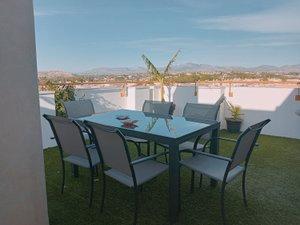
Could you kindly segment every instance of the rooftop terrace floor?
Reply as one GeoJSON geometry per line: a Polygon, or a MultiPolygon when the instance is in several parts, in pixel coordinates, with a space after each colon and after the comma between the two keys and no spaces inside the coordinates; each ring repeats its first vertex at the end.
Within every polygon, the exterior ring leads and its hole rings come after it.
{"type": "MultiPolygon", "coordinates": [[[[248,208],[244,207],[242,198],[241,183],[241,176],[226,187],[225,204],[228,224],[259,225],[283,225],[287,224],[292,225],[300,224],[300,140],[262,135],[258,141],[260,146],[254,151],[249,163],[247,178],[248,208]]],[[[80,168],[80,178],[72,178],[71,173],[71,167],[67,164],[65,193],[60,195],[61,175],[61,165],[57,148],[50,148],[45,151],[45,161],[49,219],[51,225],[115,225],[132,224],[134,204],[134,196],[132,190],[109,178],[107,180],[107,192],[104,212],[100,214],[101,180],[101,175],[96,180],[94,201],[92,208],[88,209],[89,175],[87,170],[80,168]]],[[[213,225],[221,224],[219,191],[220,185],[216,188],[210,188],[209,179],[205,178],[201,188],[196,188],[193,194],[189,193],[190,177],[189,169],[181,168],[181,189],[182,209],[178,224],[185,225],[213,225]]],[[[157,225],[168,224],[168,172],[145,184],[140,199],[141,208],[138,218],[138,224],[157,225]]],[[[233,143],[220,142],[220,154],[227,156],[232,152],[233,143]]],[[[233,137],[238,135],[221,132],[222,136],[233,137]]],[[[130,145],[133,154],[135,154],[134,146],[130,145]]]]}

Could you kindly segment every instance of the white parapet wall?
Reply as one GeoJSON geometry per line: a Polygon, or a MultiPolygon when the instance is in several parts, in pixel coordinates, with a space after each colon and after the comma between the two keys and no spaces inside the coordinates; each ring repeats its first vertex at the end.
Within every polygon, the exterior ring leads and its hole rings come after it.
{"type": "MultiPolygon", "coordinates": [[[[300,109],[300,102],[293,99],[296,94],[296,89],[292,88],[249,87],[232,87],[231,89],[233,96],[229,98],[229,89],[226,87],[213,87],[201,86],[197,87],[197,95],[195,95],[195,87],[192,85],[188,86],[174,86],[165,88],[165,99],[172,101],[176,104],[175,115],[181,115],[185,105],[188,102],[214,104],[223,93],[227,100],[233,104],[241,106],[243,115],[243,119],[242,130],[255,123],[268,118],[272,120],[270,124],[263,130],[264,134],[300,139],[300,117],[295,112],[300,109]]],[[[159,87],[128,87],[127,96],[121,97],[121,88],[106,88],[76,89],[75,94],[77,99],[91,99],[94,105],[96,113],[100,113],[123,108],[141,110],[144,100],[148,99],[159,100],[159,87]]],[[[40,93],[40,97],[41,115],[45,113],[55,115],[54,93],[40,93]]],[[[54,140],[49,140],[53,135],[47,121],[42,118],[43,147],[46,148],[56,145],[54,140]]],[[[218,119],[221,123],[221,128],[225,130],[226,126],[225,118],[230,116],[227,104],[223,103],[221,106],[218,119]]]]}
{"type": "MultiPolygon", "coordinates": [[[[300,109],[300,101],[295,101],[294,97],[297,92],[295,88],[282,88],[260,87],[232,87],[233,97],[228,97],[228,89],[226,89],[225,94],[228,100],[235,105],[240,105],[242,109],[244,121],[242,127],[244,129],[254,123],[267,118],[271,118],[271,123],[267,125],[263,131],[264,134],[295,138],[300,139],[300,116],[296,115],[297,109],[300,109]]],[[[228,111],[226,111],[224,116],[229,116],[228,111]]]]}
{"type": "Polygon", "coordinates": [[[101,113],[119,109],[123,108],[127,108],[127,96],[121,97],[121,88],[107,87],[108,88],[103,87],[105,88],[98,88],[80,89],[76,89],[75,92],[75,98],[78,99],[91,99],[93,103],[95,110],[96,113],[101,113]]]}
{"type": "Polygon", "coordinates": [[[45,114],[51,115],[55,115],[55,108],[54,93],[52,92],[40,92],[39,95],[40,111],[41,119],[42,133],[42,137],[43,149],[45,149],[49,147],[52,147],[57,145],[55,141],[56,140],[50,139],[54,136],[52,132],[48,122],[43,116],[45,114]]]}

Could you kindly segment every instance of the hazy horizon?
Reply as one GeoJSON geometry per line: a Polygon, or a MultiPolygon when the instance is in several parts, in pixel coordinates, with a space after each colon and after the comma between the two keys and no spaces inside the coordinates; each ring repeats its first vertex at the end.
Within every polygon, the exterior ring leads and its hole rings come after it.
{"type": "Polygon", "coordinates": [[[48,1],[34,0],[35,15],[38,71],[61,70],[71,72],[80,72],[101,67],[145,67],[140,55],[145,54],[159,67],[163,66],[177,49],[182,50],[175,64],[193,63],[220,66],[231,66],[254,67],[263,65],[278,66],[300,64],[300,2],[295,0],[283,0],[265,1],[254,0],[250,2],[234,0],[223,1],[195,0],[163,0],[155,2],[149,2],[133,0],[129,2],[119,0],[87,1],[77,1],[57,0],[48,1]]]}

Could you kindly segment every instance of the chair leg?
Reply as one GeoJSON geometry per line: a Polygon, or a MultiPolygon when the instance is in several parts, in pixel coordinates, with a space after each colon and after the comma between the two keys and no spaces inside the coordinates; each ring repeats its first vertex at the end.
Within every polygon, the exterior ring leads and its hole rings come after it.
{"type": "Polygon", "coordinates": [[[103,183],[102,190],[102,195],[101,206],[100,211],[102,214],[104,207],[105,198],[106,190],[106,177],[103,171],[103,181],[102,185],[103,183]]]}
{"type": "Polygon", "coordinates": [[[200,174],[199,187],[200,189],[202,186],[203,176],[204,175],[200,174]]]}
{"type": "Polygon", "coordinates": [[[139,202],[138,196],[139,198],[138,194],[139,196],[139,191],[138,189],[140,188],[136,187],[134,188],[135,200],[135,205],[134,216],[134,220],[133,225],[136,225],[137,223],[137,219],[139,207],[139,203],[138,200],[139,202]]]}
{"type": "Polygon", "coordinates": [[[74,178],[78,178],[79,176],[79,167],[77,165],[73,164],[71,164],[72,173],[74,178]]]}
{"type": "Polygon", "coordinates": [[[157,144],[158,143],[154,142],[154,154],[157,154],[157,144]]]}
{"type": "Polygon", "coordinates": [[[92,168],[94,167],[90,168],[90,197],[89,204],[89,208],[91,208],[93,199],[94,185],[94,168],[92,168]]]}
{"type": "Polygon", "coordinates": [[[191,174],[191,179],[190,188],[190,192],[193,193],[194,191],[194,183],[195,173],[192,169],[191,174]]]}
{"type": "Polygon", "coordinates": [[[224,182],[222,183],[221,194],[221,203],[220,201],[221,205],[221,209],[222,221],[223,225],[227,224],[226,223],[225,210],[224,202],[225,198],[224,199],[225,195],[225,189],[226,183],[224,182]]]}
{"type": "Polygon", "coordinates": [[[142,155],[141,154],[141,148],[140,143],[132,142],[134,143],[136,147],[138,152],[138,156],[142,155]]]}
{"type": "Polygon", "coordinates": [[[243,173],[242,184],[243,198],[244,204],[246,208],[248,206],[247,202],[246,193],[246,182],[245,184],[246,180],[246,169],[243,173]]]}
{"type": "Polygon", "coordinates": [[[95,172],[95,176],[98,177],[99,175],[98,169],[98,165],[97,164],[94,168],[95,172]]]}
{"type": "Polygon", "coordinates": [[[148,141],[147,144],[147,156],[150,156],[150,141],[148,141]]]}
{"type": "Polygon", "coordinates": [[[61,193],[62,195],[64,191],[65,181],[65,163],[62,159],[62,182],[61,189],[61,193]]]}
{"type": "Polygon", "coordinates": [[[166,150],[168,149],[164,148],[164,151],[165,155],[164,153],[165,159],[166,164],[168,164],[168,160],[166,152],[168,151],[166,150]]]}

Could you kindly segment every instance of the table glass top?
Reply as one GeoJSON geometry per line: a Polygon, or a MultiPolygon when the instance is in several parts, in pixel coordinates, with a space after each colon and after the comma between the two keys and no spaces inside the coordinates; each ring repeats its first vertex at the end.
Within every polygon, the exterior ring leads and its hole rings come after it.
{"type": "Polygon", "coordinates": [[[95,114],[91,116],[85,117],[80,118],[80,120],[86,120],[92,122],[98,123],[104,125],[115,127],[121,130],[133,130],[139,132],[161,136],[171,138],[178,138],[200,130],[209,126],[213,123],[217,123],[215,121],[195,122],[195,120],[189,119],[183,117],[177,116],[167,116],[154,114],[150,113],[146,113],[141,111],[130,110],[120,109],[122,110],[113,111],[100,114],[95,114]],[[125,125],[126,121],[129,121],[129,124],[125,125]],[[130,121],[134,121],[134,125],[131,124],[130,121]]]}

